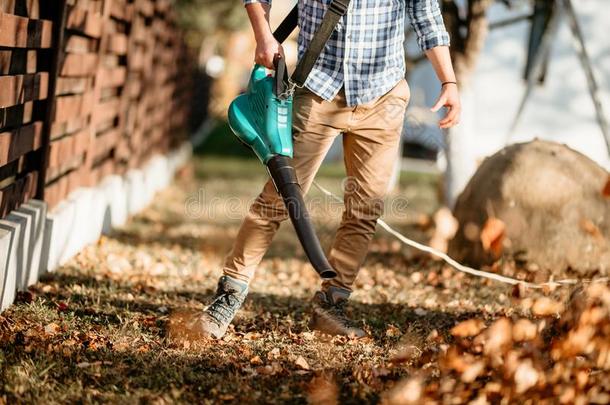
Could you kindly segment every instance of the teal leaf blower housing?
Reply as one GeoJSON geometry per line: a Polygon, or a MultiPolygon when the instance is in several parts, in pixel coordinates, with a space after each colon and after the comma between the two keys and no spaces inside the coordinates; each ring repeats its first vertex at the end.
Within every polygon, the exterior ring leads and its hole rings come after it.
{"type": "Polygon", "coordinates": [[[273,91],[275,79],[267,74],[266,68],[256,64],[252,71],[247,92],[237,97],[230,106],[228,115],[230,127],[240,141],[252,149],[258,158],[265,164],[275,156],[280,155],[292,158],[293,154],[292,139],[292,98],[281,99],[275,95],[273,91]]]}
{"type": "Polygon", "coordinates": [[[284,58],[277,57],[275,63],[275,74],[268,74],[265,67],[256,64],[252,72],[246,93],[239,96],[231,103],[228,113],[228,121],[233,132],[241,142],[253,150],[256,155],[266,166],[276,188],[283,200],[290,218],[300,242],[312,266],[324,280],[333,278],[337,275],[325,256],[310,219],[294,169],[290,163],[293,155],[292,132],[292,93],[286,90],[288,83],[284,58]]]}

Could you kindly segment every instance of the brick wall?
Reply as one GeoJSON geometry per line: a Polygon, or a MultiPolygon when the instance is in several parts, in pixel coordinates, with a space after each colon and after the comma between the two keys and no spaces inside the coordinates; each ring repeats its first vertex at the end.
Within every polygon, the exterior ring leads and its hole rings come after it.
{"type": "Polygon", "coordinates": [[[176,26],[169,0],[0,0],[0,218],[34,196],[44,200],[51,209],[75,189],[94,185],[109,174],[124,174],[130,169],[140,167],[154,154],[167,152],[186,139],[186,123],[190,99],[192,61],[176,26]]]}

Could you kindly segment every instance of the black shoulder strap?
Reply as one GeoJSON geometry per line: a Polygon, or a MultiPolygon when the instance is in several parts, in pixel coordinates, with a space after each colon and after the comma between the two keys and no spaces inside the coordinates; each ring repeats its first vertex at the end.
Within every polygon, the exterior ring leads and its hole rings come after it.
{"type": "Polygon", "coordinates": [[[292,32],[296,28],[298,24],[298,5],[295,5],[294,7],[277,28],[272,34],[279,43],[283,43],[292,32]]]}
{"type": "MultiPolygon", "coordinates": [[[[346,13],[351,0],[332,0],[326,12],[320,25],[317,29],[307,49],[298,63],[292,76],[292,81],[299,86],[303,86],[325,45],[342,16],[346,13]]],[[[298,6],[295,6],[286,18],[275,31],[273,35],[280,43],[284,41],[296,27],[298,18],[298,6]]]]}

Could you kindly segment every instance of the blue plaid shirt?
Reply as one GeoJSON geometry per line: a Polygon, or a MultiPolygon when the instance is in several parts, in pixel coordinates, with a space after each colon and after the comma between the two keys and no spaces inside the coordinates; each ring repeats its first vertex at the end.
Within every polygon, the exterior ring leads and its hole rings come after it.
{"type": "MultiPolygon", "coordinates": [[[[449,36],[445,28],[437,0],[352,0],[347,13],[342,18],[325,46],[307,80],[305,86],[313,92],[326,100],[332,100],[344,86],[347,105],[352,106],[369,102],[391,90],[405,75],[404,50],[405,15],[408,14],[422,50],[427,50],[437,46],[449,46],[449,36]]],[[[316,29],[319,25],[331,0],[298,0],[300,33],[298,39],[299,59],[303,55],[316,29]]],[[[243,0],[244,4],[257,3],[271,4],[271,0],[243,0]]]]}

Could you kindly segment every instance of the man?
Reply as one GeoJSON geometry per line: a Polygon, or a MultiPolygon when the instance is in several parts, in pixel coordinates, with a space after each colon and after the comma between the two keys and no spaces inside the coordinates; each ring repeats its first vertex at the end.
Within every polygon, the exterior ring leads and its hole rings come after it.
{"type": "MultiPolygon", "coordinates": [[[[320,55],[303,88],[296,91],[293,103],[294,166],[303,191],[308,190],[321,163],[336,136],[342,133],[346,171],[352,184],[344,190],[345,211],[329,255],[329,261],[338,274],[334,280],[324,282],[313,298],[313,311],[310,328],[326,333],[360,337],[366,334],[346,316],[345,307],[358,271],[364,260],[383,206],[382,202],[397,156],[405,110],[411,94],[405,80],[404,49],[404,26],[407,13],[417,34],[420,47],[424,50],[442,84],[441,94],[432,111],[447,107],[447,115],[439,121],[440,128],[448,128],[458,123],[460,107],[457,85],[448,50],[449,37],[444,27],[437,0],[353,0],[320,55]]],[[[221,338],[246,297],[249,282],[268,248],[281,222],[288,218],[284,205],[270,179],[244,219],[231,252],[227,257],[214,300],[197,321],[196,327],[204,334],[221,338]]],[[[283,54],[282,46],[274,39],[268,21],[271,0],[244,0],[257,43],[254,61],[272,70],[274,55],[283,54]]],[[[303,55],[331,0],[299,0],[299,58],[303,55]]]]}

